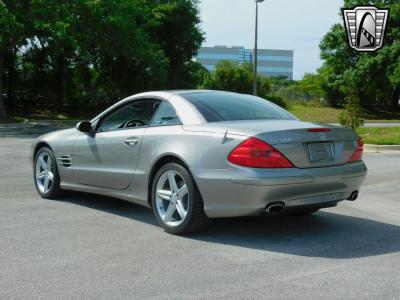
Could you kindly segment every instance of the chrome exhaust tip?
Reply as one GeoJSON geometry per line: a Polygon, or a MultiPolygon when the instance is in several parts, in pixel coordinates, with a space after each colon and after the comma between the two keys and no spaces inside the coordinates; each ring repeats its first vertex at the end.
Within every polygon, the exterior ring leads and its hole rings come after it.
{"type": "Polygon", "coordinates": [[[283,211],[285,208],[285,204],[281,202],[278,202],[274,203],[268,204],[266,208],[265,209],[266,212],[270,214],[277,214],[283,212],[283,211]]]}
{"type": "Polygon", "coordinates": [[[354,201],[358,198],[358,196],[359,192],[357,191],[353,191],[350,196],[347,200],[354,201]]]}

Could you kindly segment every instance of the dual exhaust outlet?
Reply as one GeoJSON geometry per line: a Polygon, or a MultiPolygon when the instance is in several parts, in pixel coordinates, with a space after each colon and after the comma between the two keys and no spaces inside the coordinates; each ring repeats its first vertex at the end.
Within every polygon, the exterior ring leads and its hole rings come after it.
{"type": "Polygon", "coordinates": [[[358,198],[358,196],[359,192],[357,191],[353,191],[350,196],[347,200],[354,201],[358,198]]]}
{"type": "MultiPolygon", "coordinates": [[[[268,204],[265,209],[265,212],[269,214],[277,214],[282,213],[285,209],[285,204],[282,202],[275,202],[268,204]]],[[[353,191],[347,200],[354,201],[358,198],[359,191],[353,191]]]]}
{"type": "Polygon", "coordinates": [[[278,214],[282,212],[285,208],[285,204],[282,202],[276,202],[268,204],[266,208],[265,207],[265,212],[269,214],[278,214]]]}

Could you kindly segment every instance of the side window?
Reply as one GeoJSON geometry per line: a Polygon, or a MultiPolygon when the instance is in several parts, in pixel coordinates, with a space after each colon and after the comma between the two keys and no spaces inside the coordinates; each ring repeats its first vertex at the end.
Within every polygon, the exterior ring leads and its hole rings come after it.
{"type": "Polygon", "coordinates": [[[160,100],[154,100],[150,99],[148,100],[138,100],[131,103],[117,110],[106,117],[102,120],[98,127],[97,131],[108,131],[121,129],[126,128],[130,128],[141,127],[149,125],[152,119],[155,112],[160,104],[160,100]]]}
{"type": "Polygon", "coordinates": [[[179,118],[178,117],[175,112],[175,111],[172,106],[168,103],[164,101],[160,103],[160,105],[158,110],[154,116],[153,121],[152,119],[151,125],[175,125],[180,124],[179,118]]]}

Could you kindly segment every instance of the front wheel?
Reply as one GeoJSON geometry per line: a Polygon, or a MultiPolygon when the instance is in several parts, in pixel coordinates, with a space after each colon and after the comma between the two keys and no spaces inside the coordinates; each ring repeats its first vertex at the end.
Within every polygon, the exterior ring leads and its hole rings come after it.
{"type": "Polygon", "coordinates": [[[152,196],[152,206],[154,214],[159,224],[163,227],[166,232],[174,234],[185,234],[201,230],[209,223],[209,219],[205,216],[203,205],[203,201],[191,174],[186,168],[179,164],[175,163],[168,163],[160,168],[153,180],[151,196],[152,196]]]}
{"type": "Polygon", "coordinates": [[[55,158],[53,153],[50,149],[46,147],[41,147],[37,152],[35,156],[34,166],[33,171],[35,186],[38,192],[42,198],[50,199],[59,197],[61,194],[60,182],[60,178],[55,158]]]}

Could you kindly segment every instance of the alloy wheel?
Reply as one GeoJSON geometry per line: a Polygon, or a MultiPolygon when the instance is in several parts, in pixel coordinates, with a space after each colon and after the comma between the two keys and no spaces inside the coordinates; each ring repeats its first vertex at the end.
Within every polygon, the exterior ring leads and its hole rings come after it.
{"type": "Polygon", "coordinates": [[[37,158],[35,169],[35,177],[37,186],[40,192],[45,194],[49,192],[54,182],[54,169],[53,162],[51,156],[47,153],[46,152],[42,152],[37,158]]]}
{"type": "Polygon", "coordinates": [[[156,185],[155,196],[157,211],[162,221],[167,225],[173,227],[181,225],[185,220],[187,216],[189,208],[189,197],[190,197],[187,185],[182,175],[181,175],[176,171],[172,170],[168,170],[159,177],[156,185]]]}

